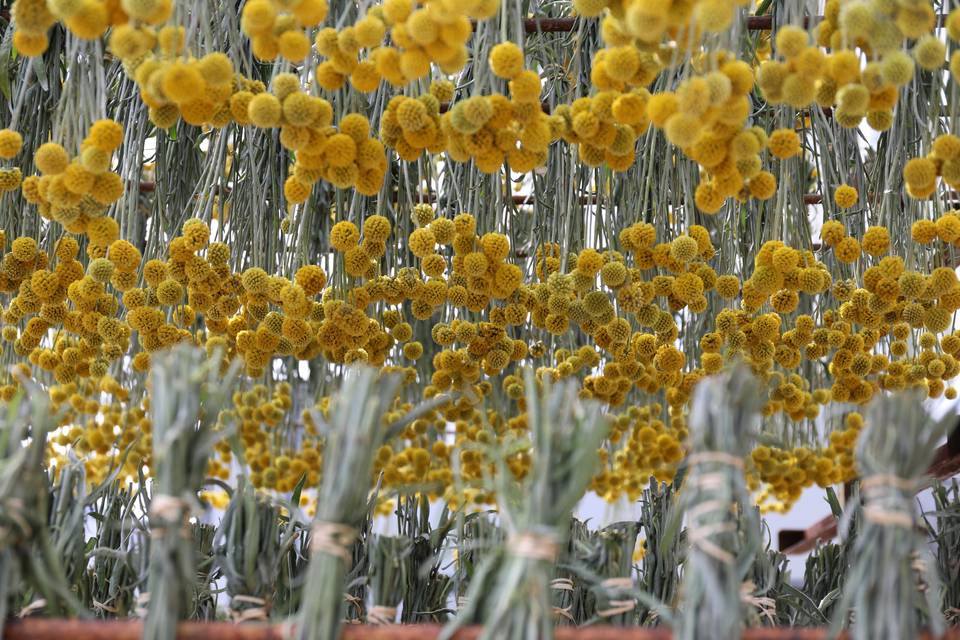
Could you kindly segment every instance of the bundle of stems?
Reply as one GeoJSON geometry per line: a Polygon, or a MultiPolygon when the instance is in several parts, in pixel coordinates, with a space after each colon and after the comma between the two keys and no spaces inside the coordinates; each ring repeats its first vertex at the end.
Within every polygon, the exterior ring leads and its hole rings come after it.
{"type": "Polygon", "coordinates": [[[744,624],[746,610],[742,592],[761,542],[760,525],[744,476],[743,459],[748,453],[758,422],[760,405],[757,381],[746,369],[739,365],[723,373],[704,380],[696,387],[690,419],[691,454],[687,458],[687,470],[670,526],[677,529],[681,518],[686,518],[688,550],[683,566],[680,607],[676,617],[675,637],[684,640],[707,638],[725,640],[739,637],[744,624]]]}
{"type": "Polygon", "coordinates": [[[258,494],[254,487],[241,476],[216,533],[214,550],[217,564],[226,578],[226,592],[230,599],[230,615],[235,621],[266,620],[270,614],[283,558],[295,541],[296,530],[292,528],[281,529],[280,508],[264,495],[258,494]]]}
{"type": "Polygon", "coordinates": [[[444,555],[449,535],[454,529],[457,521],[446,505],[442,509],[436,526],[432,526],[430,520],[430,499],[425,493],[418,493],[400,498],[396,511],[399,532],[410,540],[409,559],[409,569],[403,595],[403,607],[401,611],[401,623],[434,623],[447,620],[448,614],[447,600],[453,585],[452,577],[444,572],[444,555]]]}
{"type": "Polygon", "coordinates": [[[212,596],[204,604],[198,596],[197,583],[212,564],[212,531],[191,527],[190,519],[198,504],[197,495],[203,485],[207,461],[218,438],[222,436],[217,430],[221,410],[229,400],[235,368],[221,376],[219,358],[208,359],[204,351],[190,345],[181,344],[153,356],[149,382],[151,389],[150,418],[152,426],[153,470],[152,495],[149,506],[150,542],[148,590],[140,599],[148,601],[144,631],[145,640],[171,640],[175,638],[177,621],[210,608],[212,596]]]}
{"type": "Polygon", "coordinates": [[[391,405],[400,381],[397,376],[380,376],[376,369],[355,367],[348,370],[329,410],[329,421],[324,421],[320,415],[313,416],[325,438],[323,473],[317,493],[317,509],[311,532],[310,549],[311,557],[305,580],[305,593],[298,616],[296,635],[302,640],[336,640],[344,613],[344,581],[352,558],[352,546],[358,535],[358,529],[367,517],[373,457],[383,435],[383,417],[391,405]]]}
{"type": "Polygon", "coordinates": [[[0,636],[3,624],[11,610],[22,616],[41,611],[54,616],[80,613],[82,607],[71,590],[71,584],[57,551],[48,523],[48,512],[50,504],[50,487],[44,463],[48,432],[56,426],[56,416],[50,409],[49,400],[44,392],[29,383],[26,392],[15,397],[0,416],[0,636]]]}
{"type": "MultiPolygon", "coordinates": [[[[468,590],[481,568],[492,570],[490,563],[498,563],[502,557],[495,552],[505,543],[502,529],[498,527],[488,513],[480,512],[465,514],[461,512],[458,516],[455,574],[456,598],[455,609],[465,615],[468,601],[468,590]]],[[[485,592],[473,593],[475,611],[486,610],[482,601],[492,594],[485,592]]]]}
{"type": "Polygon", "coordinates": [[[215,560],[214,549],[214,541],[217,529],[214,525],[200,522],[190,522],[190,535],[196,559],[196,565],[194,581],[189,594],[193,604],[187,616],[188,619],[211,621],[216,618],[217,606],[217,592],[216,584],[222,575],[220,569],[215,560]]]}
{"type": "Polygon", "coordinates": [[[344,601],[348,604],[345,621],[351,624],[360,624],[365,616],[365,605],[368,593],[368,578],[371,568],[371,559],[370,555],[373,525],[373,521],[379,494],[379,481],[370,492],[363,516],[360,520],[360,524],[356,529],[355,543],[350,546],[351,555],[344,577],[344,601]]]}
{"type": "MultiPolygon", "coordinates": [[[[808,599],[802,597],[797,590],[790,586],[790,576],[788,558],[782,553],[770,547],[769,529],[764,526],[765,546],[756,553],[747,582],[743,586],[742,593],[748,605],[748,626],[796,626],[789,623],[791,618],[795,621],[801,611],[806,611],[808,599]]],[[[821,617],[819,624],[825,622],[821,617]]]]}
{"type": "Polygon", "coordinates": [[[296,614],[300,607],[303,594],[303,587],[309,561],[309,537],[306,523],[294,517],[292,508],[287,513],[281,516],[280,532],[283,537],[290,536],[292,542],[287,550],[280,558],[280,563],[273,605],[273,615],[281,617],[288,617],[296,614]]]}
{"type": "Polygon", "coordinates": [[[85,549],[84,521],[86,508],[89,503],[88,490],[83,464],[75,459],[71,459],[59,472],[49,492],[50,500],[48,520],[47,524],[54,553],[61,564],[68,584],[72,587],[79,584],[81,577],[86,570],[87,559],[85,549]]]}
{"type": "Polygon", "coordinates": [[[593,533],[586,542],[581,562],[588,573],[590,586],[585,616],[590,621],[622,626],[635,624],[637,603],[633,595],[635,588],[633,577],[633,555],[639,531],[639,522],[626,521],[612,524],[593,533]]]}
{"type": "Polygon", "coordinates": [[[530,432],[530,441],[511,441],[508,435],[492,456],[500,468],[497,477],[497,501],[501,523],[509,537],[479,569],[469,587],[466,605],[442,633],[446,639],[468,621],[481,620],[485,626],[480,637],[509,640],[553,638],[554,625],[550,594],[550,582],[559,548],[565,541],[573,508],[581,499],[598,462],[597,450],[607,431],[598,405],[580,400],[574,385],[564,382],[553,385],[544,380],[541,392],[531,370],[526,370],[525,404],[530,432]],[[533,448],[533,465],[522,479],[514,480],[506,467],[506,457],[533,448]],[[481,593],[487,594],[479,611],[477,596],[481,593]]]}
{"type": "MultiPolygon", "coordinates": [[[[804,580],[800,591],[813,603],[822,619],[828,620],[832,618],[841,594],[846,574],[849,567],[853,543],[856,538],[859,518],[854,510],[846,523],[846,537],[839,543],[832,543],[819,544],[809,555],[805,564],[804,580]]],[[[835,518],[843,518],[843,511],[835,492],[831,488],[827,488],[826,499],[835,518]]]]}
{"type": "Polygon", "coordinates": [[[960,484],[955,477],[949,484],[938,483],[933,489],[934,511],[923,515],[930,536],[936,543],[936,560],[942,587],[941,609],[948,624],[955,625],[960,624],[960,484]]]}
{"type": "Polygon", "coordinates": [[[92,564],[87,571],[81,590],[86,605],[99,617],[124,617],[133,612],[136,602],[134,591],[144,584],[148,565],[148,550],[145,542],[146,524],[140,515],[145,509],[142,503],[146,489],[146,483],[142,478],[136,487],[122,487],[119,482],[106,482],[101,485],[99,493],[91,508],[90,513],[96,524],[96,532],[90,542],[94,545],[89,554],[92,558],[92,564]]]}
{"type": "Polygon", "coordinates": [[[847,623],[851,609],[854,619],[850,632],[852,640],[876,640],[917,637],[922,627],[927,625],[934,634],[942,633],[944,622],[940,610],[938,577],[915,511],[914,495],[923,484],[925,472],[933,458],[935,445],[945,432],[946,421],[936,421],[924,408],[919,392],[902,392],[895,395],[877,397],[869,408],[866,425],[857,442],[856,458],[861,474],[858,490],[861,501],[856,507],[861,519],[839,605],[833,616],[833,628],[838,629],[847,623]]]}
{"type": "MultiPolygon", "coordinates": [[[[658,482],[655,478],[651,478],[641,497],[640,523],[644,536],[643,540],[644,552],[640,565],[638,589],[656,601],[671,607],[676,601],[680,577],[679,572],[683,557],[683,547],[680,527],[670,519],[676,494],[676,484],[658,482]]],[[[661,621],[656,611],[641,602],[638,611],[638,620],[641,625],[657,625],[661,621]]]]}
{"type": "Polygon", "coordinates": [[[370,564],[368,577],[369,581],[370,604],[366,612],[366,619],[369,624],[382,625],[391,624],[396,621],[399,606],[403,600],[404,587],[409,579],[410,567],[411,539],[404,536],[392,536],[374,535],[370,541],[370,564]]]}
{"type": "Polygon", "coordinates": [[[558,556],[554,576],[551,585],[553,610],[555,614],[555,622],[561,626],[579,626],[590,617],[586,613],[588,601],[591,597],[586,580],[582,578],[584,571],[580,559],[584,546],[591,536],[586,522],[574,517],[570,521],[569,533],[566,544],[562,546],[558,556]]]}

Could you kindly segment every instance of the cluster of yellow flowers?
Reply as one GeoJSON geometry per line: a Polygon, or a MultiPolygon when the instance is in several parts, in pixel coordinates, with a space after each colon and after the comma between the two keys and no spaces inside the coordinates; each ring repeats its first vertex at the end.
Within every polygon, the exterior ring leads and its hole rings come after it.
{"type": "Polygon", "coordinates": [[[669,40],[681,47],[688,46],[701,32],[720,33],[729,29],[737,9],[748,3],[738,0],[673,0],[669,2],[654,0],[574,0],[574,8],[581,15],[588,17],[600,16],[607,10],[602,23],[602,31],[606,39],[610,33],[637,39],[644,46],[655,47],[669,40]]]}
{"type": "Polygon", "coordinates": [[[310,53],[311,47],[310,39],[304,30],[316,27],[326,18],[329,8],[326,0],[299,0],[295,2],[277,2],[273,0],[253,0],[245,4],[241,16],[241,31],[250,38],[253,55],[262,60],[274,60],[278,55],[290,62],[301,63],[310,53]]]}
{"type": "Polygon", "coordinates": [[[148,41],[153,27],[169,20],[173,11],[173,0],[18,0],[13,4],[12,13],[15,25],[13,43],[19,53],[28,56],[39,56],[45,52],[49,42],[47,32],[58,21],[76,37],[85,40],[99,39],[111,26],[123,32],[129,30],[136,31],[142,41],[148,41]]]}
{"type": "Polygon", "coordinates": [[[769,199],[776,192],[776,180],[772,173],[764,171],[760,153],[767,147],[776,158],[785,159],[797,154],[800,147],[796,132],[780,128],[769,136],[761,128],[745,126],[751,108],[748,96],[753,87],[753,72],[745,62],[734,60],[723,61],[721,57],[719,70],[692,77],[682,82],[675,92],[656,93],[649,100],[647,111],[651,124],[663,129],[667,139],[680,148],[703,168],[704,175],[695,193],[697,209],[709,214],[717,213],[727,198],[735,197],[742,201],[751,197],[761,200],[769,199]]]}
{"type": "Polygon", "coordinates": [[[926,157],[910,159],[903,167],[903,176],[908,195],[920,199],[929,198],[936,190],[938,176],[952,189],[960,188],[960,137],[948,133],[940,135],[934,139],[930,153],[926,157]]]}
{"type": "Polygon", "coordinates": [[[28,203],[36,205],[40,215],[49,220],[54,220],[73,233],[87,233],[92,241],[87,253],[92,257],[101,257],[109,244],[117,238],[117,222],[104,215],[108,207],[122,196],[125,186],[119,175],[111,171],[113,154],[123,142],[123,129],[120,124],[106,118],[91,125],[88,135],[82,142],[79,155],[71,158],[66,149],[54,142],[43,143],[34,153],[34,165],[42,175],[29,176],[23,180],[22,195],[28,203]]]}
{"type": "MultiPolygon", "coordinates": [[[[183,341],[203,346],[211,357],[241,361],[247,379],[220,420],[238,424],[239,451],[222,441],[207,471],[225,479],[236,464],[245,465],[256,488],[289,493],[304,476],[315,486],[324,454],[314,417],[327,413],[329,397],[303,411],[288,380],[271,380],[276,361],[368,364],[401,375],[406,386],[383,421],[390,425],[423,398],[438,400],[377,451],[375,468],[388,488],[416,486],[453,504],[491,502],[484,480],[491,466],[483,445],[529,426],[521,367],[534,366],[537,380],[578,379],[582,396],[602,402],[613,425],[591,488],[606,499],[638,498],[651,477],[670,481],[687,453],[689,399],[700,380],[742,360],[765,383],[764,415],[771,423],[809,425],[826,411],[866,403],[879,393],[920,386],[931,398],[957,396],[948,383],[960,373],[960,334],[950,327],[960,304],[960,283],[949,265],[922,271],[891,253],[891,229],[878,225],[852,236],[841,218],[824,222],[820,254],[769,239],[743,264],[718,258],[711,230],[692,222],[720,211],[729,201],[770,200],[779,188],[771,164],[804,154],[792,115],[770,128],[754,125],[757,99],[792,109],[831,108],[840,127],[890,129],[900,93],[917,71],[940,71],[948,57],[929,2],[826,1],[824,20],[811,32],[794,25],[777,29],[770,59],[744,60],[703,40],[727,31],[743,0],[573,0],[580,17],[599,17],[603,45],[592,57],[589,88],[571,102],[544,107],[541,72],[518,44],[506,40],[484,50],[463,87],[440,77],[465,69],[473,26],[502,10],[497,0],[390,0],[362,9],[351,25],[327,26],[327,0],[248,0],[239,23],[259,61],[280,60],[268,82],[244,77],[226,52],[199,52],[172,18],[171,0],[15,0],[13,44],[21,55],[38,56],[47,49],[47,32],[58,20],[80,40],[108,36],[108,51],[122,62],[155,126],[251,127],[275,136],[290,158],[282,189],[286,206],[305,204],[320,182],[370,197],[383,195],[391,154],[410,164],[440,154],[485,173],[528,173],[547,166],[552,143],[575,145],[580,165],[595,169],[595,185],[634,166],[641,136],[663,137],[698,169],[693,202],[682,203],[689,223],[661,238],[653,224],[634,221],[568,247],[538,240],[519,251],[502,229],[465,212],[441,216],[429,203],[412,206],[410,223],[362,209],[330,220],[333,274],[302,259],[281,271],[227,242],[232,221],[189,218],[161,254],[143,256],[108,212],[126,189],[112,158],[125,139],[122,124],[104,118],[93,123],[78,150],[48,140],[31,150],[38,175],[23,176],[20,166],[0,167],[0,192],[10,203],[16,189],[60,235],[49,252],[34,236],[1,237],[2,339],[21,362],[0,380],[0,398],[14,398],[23,376],[41,379],[63,421],[49,454],[55,462],[67,447],[84,458],[92,481],[118,462],[131,478],[151,462],[150,396],[139,384],[155,351],[183,341]],[[363,112],[373,91],[379,113],[363,112]],[[679,76],[677,60],[690,61],[679,76]]],[[[808,486],[841,483],[856,476],[852,447],[865,421],[847,410],[841,428],[807,446],[756,446],[747,464],[748,480],[766,509],[786,509],[808,486]]],[[[909,196],[929,199],[942,183],[960,190],[960,137],[943,132],[901,169],[909,196]]],[[[912,223],[912,242],[935,249],[960,246],[960,211],[912,223]]],[[[24,144],[19,132],[0,129],[0,161],[16,161],[24,144]]],[[[846,183],[829,186],[839,210],[855,208],[861,193],[846,183]]],[[[530,469],[531,451],[509,457],[508,471],[520,478],[530,469]]],[[[960,8],[945,23],[948,39],[960,42],[960,8]]],[[[951,53],[949,69],[960,77],[960,52],[951,53]]]]}
{"type": "MultiPolygon", "coordinates": [[[[748,279],[718,274],[708,265],[716,253],[707,230],[695,224],[668,242],[657,242],[653,226],[639,222],[620,231],[619,243],[624,251],[585,249],[572,256],[564,273],[554,245],[539,247],[535,280],[524,282],[522,269],[511,261],[509,238],[497,233],[478,235],[473,215],[443,218],[425,204],[412,213],[416,227],[404,241],[420,268],[402,267],[393,275],[383,275],[381,260],[393,229],[387,217],[369,216],[361,229],[344,220],[332,226],[329,245],[342,255],[342,269],[355,284],[345,291],[327,286],[327,274],[318,266],[304,265],[289,280],[255,267],[233,274],[228,245],[211,241],[208,226],[193,218],[170,243],[168,260],[143,260],[108,218],[94,218],[87,226],[89,266],[78,261],[79,244],[68,235],[59,241],[52,270],[33,238],[15,238],[3,260],[4,291],[17,291],[3,313],[3,337],[38,369],[20,368],[22,374],[52,377],[51,395],[58,405],[68,406],[59,443],[82,442],[78,450],[103,463],[145,429],[145,398],[132,396],[109,375],[110,364],[130,356],[135,371],[146,371],[152,351],[179,341],[204,343],[209,353],[242,358],[251,379],[261,376],[278,356],[346,363],[361,361],[402,372],[410,385],[420,381],[425,399],[452,390],[457,397],[416,420],[377,456],[388,485],[427,482],[433,494],[453,499],[451,456],[457,450],[463,480],[479,488],[485,459],[477,444],[506,429],[524,429],[523,386],[507,366],[550,356],[537,370],[538,379],[581,378],[583,395],[619,408],[632,388],[664,396],[665,403],[631,407],[615,418],[611,446],[593,488],[608,499],[638,495],[650,475],[670,479],[684,455],[686,405],[698,380],[741,358],[770,385],[765,414],[800,422],[813,419],[831,402],[864,404],[879,391],[922,385],[931,397],[956,394],[944,384],[960,372],[960,334],[948,333],[952,313],[960,308],[960,283],[952,269],[940,267],[928,275],[905,270],[902,258],[890,255],[888,230],[872,226],[859,242],[834,220],[823,225],[823,240],[839,257],[864,251],[872,262],[859,282],[832,279],[827,267],[811,254],[772,240],[761,246],[748,279]],[[712,298],[720,303],[713,329],[699,337],[700,355],[693,363],[677,347],[676,312],[705,313],[712,298]],[[428,380],[404,362],[417,362],[426,348],[413,338],[416,322],[428,322],[435,349],[428,380]],[[549,353],[536,337],[538,328],[559,337],[572,331],[588,336],[592,345],[549,353]],[[832,386],[817,388],[799,374],[804,361],[827,363],[832,386]],[[797,311],[802,294],[835,300],[819,320],[797,311]],[[516,414],[483,406],[498,376],[503,394],[517,404],[516,414]],[[440,309],[482,312],[484,321],[431,322],[440,309]],[[456,424],[454,443],[429,434],[445,433],[448,422],[456,424]],[[379,301],[388,306],[379,316],[370,312],[379,301]],[[533,333],[512,338],[512,327],[533,333]],[[46,336],[58,336],[48,348],[46,336]]],[[[269,433],[294,418],[286,384],[243,392],[235,402],[248,463],[259,486],[286,491],[305,470],[317,471],[319,444],[295,446],[269,433]]],[[[752,479],[777,508],[790,504],[804,486],[840,482],[854,475],[850,448],[856,433],[840,430],[825,448],[758,449],[752,479]]],[[[917,221],[912,232],[917,243],[960,242],[960,215],[951,212],[934,221],[917,221]]],[[[138,442],[128,470],[149,462],[149,443],[138,442]]],[[[233,454],[223,445],[210,473],[226,473],[233,454]]],[[[521,456],[510,468],[522,475],[529,462],[521,456]]],[[[0,389],[6,399],[17,390],[13,379],[0,389]]],[[[109,147],[99,135],[103,126],[94,126],[90,137],[109,147]]]]}

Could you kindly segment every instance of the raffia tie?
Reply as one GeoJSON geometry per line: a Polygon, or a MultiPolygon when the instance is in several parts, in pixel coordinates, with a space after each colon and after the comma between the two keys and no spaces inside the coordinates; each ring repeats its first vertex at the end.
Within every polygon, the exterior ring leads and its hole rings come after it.
{"type": "MultiPolygon", "coordinates": [[[[609,600],[608,607],[597,611],[597,615],[604,618],[625,614],[635,609],[636,603],[635,599],[620,598],[609,600]]],[[[600,584],[601,588],[612,591],[617,590],[631,589],[633,586],[633,581],[628,577],[616,577],[603,580],[600,584]]]]}
{"type": "Polygon", "coordinates": [[[718,500],[708,500],[698,504],[688,511],[688,538],[691,545],[706,554],[720,562],[727,564],[732,564],[736,561],[733,555],[715,543],[711,538],[715,535],[735,531],[735,524],[731,522],[718,522],[710,524],[700,524],[700,517],[712,511],[726,510],[728,508],[726,504],[718,500]]]}
{"type": "MultiPolygon", "coordinates": [[[[362,614],[363,608],[363,602],[356,596],[345,592],[343,595],[343,601],[349,605],[353,606],[355,608],[358,617],[362,614]]],[[[351,623],[359,622],[357,618],[346,619],[346,622],[351,623]]]]}
{"type": "Polygon", "coordinates": [[[106,612],[115,614],[118,612],[118,608],[114,606],[110,606],[109,604],[97,601],[96,599],[93,599],[92,604],[94,608],[99,609],[106,612]]]}
{"type": "MultiPolygon", "coordinates": [[[[715,543],[711,538],[716,535],[735,531],[735,525],[731,522],[719,522],[708,524],[700,524],[700,517],[714,511],[727,512],[730,506],[718,500],[708,500],[698,504],[688,511],[688,536],[691,546],[724,564],[733,564],[735,560],[733,555],[715,543]]],[[[721,451],[702,451],[687,456],[687,462],[690,467],[710,463],[723,465],[743,470],[744,464],[742,459],[734,455],[721,451]]],[[[700,472],[691,475],[689,481],[692,486],[706,490],[722,488],[729,480],[728,476],[721,472],[700,472]]]]}
{"type": "Polygon", "coordinates": [[[456,607],[457,611],[464,609],[468,604],[469,600],[466,595],[461,595],[456,597],[456,607]]]}
{"type": "Polygon", "coordinates": [[[170,495],[158,494],[153,497],[150,504],[149,515],[152,524],[150,532],[151,537],[160,538],[165,537],[171,529],[179,526],[179,533],[185,537],[190,537],[190,533],[187,516],[190,509],[189,503],[182,498],[170,495]]]}
{"type": "Polygon", "coordinates": [[[882,526],[889,526],[910,529],[914,528],[914,518],[908,502],[904,501],[904,506],[900,508],[893,506],[877,504],[886,497],[891,497],[888,492],[892,489],[911,495],[916,491],[917,483],[913,480],[889,474],[876,474],[864,478],[860,484],[860,488],[865,497],[865,504],[863,508],[864,519],[882,526]]]}
{"type": "Polygon", "coordinates": [[[554,616],[562,617],[566,619],[572,623],[572,624],[576,624],[576,619],[571,615],[572,605],[564,607],[559,607],[555,606],[551,609],[554,616]]]}
{"type": "Polygon", "coordinates": [[[349,548],[358,537],[357,529],[347,525],[323,521],[315,521],[311,529],[310,550],[312,554],[324,553],[338,557],[348,563],[353,559],[349,548]]]}
{"type": "Polygon", "coordinates": [[[759,613],[768,619],[771,623],[775,623],[776,609],[776,602],[772,598],[752,595],[756,587],[752,581],[746,581],[741,585],[740,594],[741,602],[756,609],[759,613]]]}
{"type": "Polygon", "coordinates": [[[397,607],[393,607],[381,605],[373,605],[367,612],[367,623],[374,625],[389,625],[395,623],[397,612],[397,607]]]}
{"type": "Polygon", "coordinates": [[[546,562],[554,562],[558,552],[558,546],[555,540],[549,535],[527,532],[512,536],[508,539],[507,544],[508,553],[517,557],[538,560],[546,562]]]}
{"type": "Polygon", "coordinates": [[[45,608],[47,604],[46,600],[42,598],[35,600],[22,608],[17,615],[18,618],[25,618],[45,608]]]}
{"type": "Polygon", "coordinates": [[[550,588],[555,590],[566,591],[574,591],[574,585],[573,581],[567,578],[555,578],[550,583],[550,588]]]}
{"type": "MultiPolygon", "coordinates": [[[[555,578],[548,584],[552,590],[574,592],[574,584],[572,580],[568,578],[555,578]]],[[[565,618],[575,625],[576,622],[571,613],[572,605],[564,607],[553,606],[552,611],[553,615],[565,618]]]]}
{"type": "Polygon", "coordinates": [[[231,598],[231,618],[235,623],[239,623],[251,621],[267,621],[270,607],[269,602],[265,599],[253,596],[245,595],[236,595],[231,598]],[[240,604],[250,604],[255,606],[249,608],[241,609],[236,606],[240,604]]]}

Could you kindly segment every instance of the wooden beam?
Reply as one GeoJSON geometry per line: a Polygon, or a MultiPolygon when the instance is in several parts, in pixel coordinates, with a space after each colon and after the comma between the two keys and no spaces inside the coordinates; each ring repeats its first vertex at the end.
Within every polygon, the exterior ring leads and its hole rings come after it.
{"type": "MultiPolygon", "coordinates": [[[[4,629],[5,638],[11,640],[140,640],[143,623],[137,620],[79,620],[28,618],[8,623],[4,629]]],[[[285,640],[290,637],[291,625],[254,623],[238,624],[226,622],[183,622],[178,625],[177,636],[178,640],[285,640]]],[[[556,640],[671,640],[673,634],[665,628],[620,627],[601,625],[581,628],[559,627],[554,631],[556,640]]],[[[344,625],[341,636],[342,640],[434,640],[444,628],[440,625],[388,625],[384,626],[344,625]]],[[[823,628],[749,628],[742,635],[743,640],[824,640],[849,637],[845,632],[838,636],[823,628]]],[[[454,640],[476,640],[482,631],[482,627],[468,627],[454,634],[454,640]]],[[[960,628],[951,628],[939,640],[960,640],[960,628]]],[[[930,634],[923,633],[917,639],[934,640],[930,634]]]]}

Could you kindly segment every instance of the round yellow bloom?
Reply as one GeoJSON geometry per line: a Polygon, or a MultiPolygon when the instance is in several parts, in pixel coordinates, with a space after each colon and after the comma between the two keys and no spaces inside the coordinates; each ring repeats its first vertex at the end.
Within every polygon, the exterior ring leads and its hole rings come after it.
{"type": "Polygon", "coordinates": [[[780,159],[786,159],[794,156],[800,153],[800,141],[798,136],[794,130],[785,128],[781,128],[771,132],[768,142],[768,147],[773,155],[780,159]]]}
{"type": "Polygon", "coordinates": [[[846,184],[842,184],[835,189],[834,196],[834,201],[836,205],[842,209],[847,209],[852,207],[858,202],[858,191],[853,187],[846,184]]]}
{"type": "Polygon", "coordinates": [[[517,76],[523,69],[524,65],[524,58],[522,50],[513,42],[503,42],[496,45],[492,48],[488,59],[491,70],[496,76],[507,80],[511,80],[517,76]]]}
{"type": "Polygon", "coordinates": [[[0,132],[0,158],[5,159],[12,159],[19,153],[23,142],[21,135],[17,132],[9,129],[2,129],[0,132]]]}

